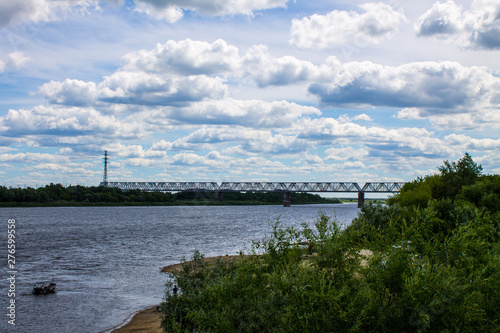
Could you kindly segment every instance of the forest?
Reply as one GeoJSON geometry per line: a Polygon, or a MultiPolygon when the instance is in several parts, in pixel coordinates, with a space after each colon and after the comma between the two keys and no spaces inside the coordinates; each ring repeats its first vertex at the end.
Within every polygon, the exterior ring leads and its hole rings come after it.
{"type": "Polygon", "coordinates": [[[207,265],[201,252],[195,251],[191,260],[183,259],[182,270],[173,273],[166,286],[162,310],[162,326],[165,332],[500,332],[500,175],[482,175],[482,168],[467,153],[457,162],[445,161],[436,174],[419,178],[405,185],[401,192],[390,199],[386,205],[367,205],[348,227],[343,228],[332,218],[320,213],[313,227],[303,223],[301,228],[288,227],[280,219],[271,224],[271,235],[256,241],[232,262],[220,258],[215,265],[207,265]],[[179,287],[179,292],[172,293],[173,284],[179,287]]]}
{"type": "MultiPolygon", "coordinates": [[[[6,207],[27,206],[92,206],[155,205],[244,205],[267,204],[283,204],[283,193],[279,192],[257,193],[224,192],[224,200],[216,203],[214,192],[179,192],[175,193],[163,192],[149,192],[138,190],[132,190],[124,191],[120,189],[107,187],[88,187],[80,185],[64,187],[62,184],[50,184],[36,189],[32,188],[8,188],[4,186],[0,187],[0,206],[6,207]]],[[[339,199],[322,197],[316,194],[304,193],[292,193],[292,204],[340,203],[339,199]]]]}

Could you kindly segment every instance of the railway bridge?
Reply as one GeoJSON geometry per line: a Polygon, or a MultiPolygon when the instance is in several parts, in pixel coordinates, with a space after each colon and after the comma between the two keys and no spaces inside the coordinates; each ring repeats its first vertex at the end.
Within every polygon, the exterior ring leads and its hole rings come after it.
{"type": "Polygon", "coordinates": [[[363,207],[366,193],[395,193],[399,192],[405,183],[403,182],[368,182],[361,186],[357,183],[353,182],[223,182],[219,184],[215,182],[108,182],[106,175],[104,181],[100,183],[100,186],[123,189],[121,190],[138,190],[156,192],[183,192],[187,191],[196,192],[214,192],[217,201],[222,201],[224,192],[283,192],[283,205],[288,208],[291,204],[292,198],[292,193],[296,192],[331,193],[358,193],[358,207],[363,207]]]}

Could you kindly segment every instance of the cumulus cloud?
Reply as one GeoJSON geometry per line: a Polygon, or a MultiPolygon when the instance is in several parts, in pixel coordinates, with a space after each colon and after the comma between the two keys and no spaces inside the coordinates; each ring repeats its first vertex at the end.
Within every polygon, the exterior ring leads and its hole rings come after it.
{"type": "MultiPolygon", "coordinates": [[[[430,156],[448,154],[453,151],[439,139],[433,137],[432,133],[425,129],[415,128],[386,129],[381,127],[367,127],[352,123],[340,121],[332,118],[319,118],[317,119],[299,119],[293,128],[293,132],[297,133],[297,137],[303,139],[313,140],[317,143],[325,146],[330,145],[335,147],[342,146],[349,146],[355,143],[364,142],[365,149],[369,149],[370,155],[377,155],[373,152],[390,151],[390,155],[399,155],[403,156],[414,155],[425,155],[430,156]]],[[[349,154],[352,156],[354,151],[358,154],[366,154],[366,150],[352,150],[351,148],[345,148],[348,150],[337,150],[340,148],[336,148],[326,151],[330,159],[339,160],[339,154],[349,154]]]]}
{"type": "Polygon", "coordinates": [[[293,121],[305,115],[320,115],[321,113],[318,109],[311,107],[285,101],[276,101],[268,102],[257,100],[239,100],[228,98],[218,101],[211,101],[196,103],[184,108],[178,112],[174,110],[166,110],[163,115],[177,121],[189,124],[216,124],[239,125],[248,127],[265,128],[278,128],[287,127],[291,125],[293,121]]]}
{"type": "Polygon", "coordinates": [[[425,110],[422,110],[418,108],[412,107],[408,107],[410,108],[404,108],[400,111],[398,112],[396,117],[399,119],[404,120],[409,120],[424,119],[423,114],[425,114],[425,110]]]}
{"type": "Polygon", "coordinates": [[[91,82],[86,82],[79,80],[67,79],[63,82],[51,81],[42,85],[39,90],[41,94],[49,103],[58,104],[80,106],[87,106],[92,105],[95,103],[97,95],[97,87],[95,83],[91,82]]]}
{"type": "Polygon", "coordinates": [[[50,103],[57,104],[79,106],[105,105],[110,108],[118,104],[172,106],[187,105],[193,102],[224,98],[227,94],[226,80],[224,76],[240,67],[240,59],[237,48],[229,45],[222,40],[218,40],[213,43],[194,41],[187,39],[179,42],[169,41],[164,44],[158,44],[154,50],[142,50],[126,54],[123,58],[123,66],[111,75],[105,76],[101,82],[97,83],[68,79],[62,82],[52,81],[41,86],[39,92],[50,103]]]}
{"type": "Polygon", "coordinates": [[[27,162],[38,163],[52,163],[63,162],[67,161],[67,158],[62,156],[44,153],[12,153],[10,154],[0,154],[0,162],[10,162],[23,163],[27,162]]]}
{"type": "MultiPolygon", "coordinates": [[[[63,107],[51,107],[39,106],[29,110],[10,110],[4,117],[0,117],[0,135],[20,137],[53,136],[58,142],[62,142],[61,138],[67,137],[90,136],[127,139],[138,138],[141,131],[139,124],[121,120],[113,116],[104,116],[97,111],[91,108],[73,107],[69,108],[63,107]]],[[[72,141],[67,139],[66,144],[72,141]]]]}
{"type": "Polygon", "coordinates": [[[369,153],[368,149],[364,148],[359,148],[359,149],[352,147],[347,147],[337,148],[333,147],[325,150],[325,154],[327,154],[326,160],[345,161],[352,161],[361,160],[367,157],[369,153]]]}
{"type": "Polygon", "coordinates": [[[373,119],[369,116],[367,114],[363,113],[363,114],[358,115],[352,118],[353,121],[373,121],[373,119]]]}
{"type": "MultiPolygon", "coordinates": [[[[152,0],[133,0],[135,12],[143,13],[157,19],[173,23],[183,18],[185,11],[191,11],[204,16],[236,15],[238,14],[252,16],[255,11],[285,7],[288,0],[263,0],[255,1],[239,0],[235,1],[231,0],[215,0],[211,1],[197,0],[168,0],[164,1],[152,0]]],[[[110,3],[120,5],[125,2],[121,0],[17,0],[15,1],[4,1],[0,2],[0,26],[19,24],[30,22],[47,22],[59,20],[67,13],[75,10],[84,13],[88,13],[91,8],[99,10],[102,3],[110,3]]]]}
{"type": "Polygon", "coordinates": [[[249,129],[242,126],[234,127],[236,126],[219,126],[199,129],[185,137],[176,140],[172,142],[161,140],[153,144],[152,148],[158,150],[209,150],[214,149],[218,146],[233,145],[224,152],[240,155],[251,155],[259,153],[278,155],[276,154],[294,154],[303,152],[312,147],[310,143],[293,135],[274,134],[268,130],[249,129]]]}
{"type": "Polygon", "coordinates": [[[257,84],[261,87],[273,85],[287,85],[299,82],[304,82],[316,77],[320,74],[319,68],[310,62],[301,60],[291,56],[287,56],[279,58],[274,57],[269,54],[267,46],[259,45],[251,48],[246,54],[243,59],[244,67],[247,74],[254,78],[257,84]]]}
{"type": "Polygon", "coordinates": [[[445,3],[436,2],[431,9],[430,9],[419,18],[415,25],[415,30],[419,36],[429,36],[448,40],[452,40],[459,45],[464,47],[478,49],[500,49],[500,3],[496,0],[476,0],[472,2],[470,10],[464,11],[461,6],[450,0],[445,3]]]}
{"type": "Polygon", "coordinates": [[[453,1],[448,1],[444,3],[436,2],[431,9],[420,17],[416,25],[417,33],[420,35],[441,35],[454,34],[463,29],[462,14],[462,7],[458,5],[453,1]]]}
{"type": "Polygon", "coordinates": [[[409,113],[415,114],[416,108],[428,114],[440,114],[482,112],[490,108],[498,107],[498,98],[500,91],[500,79],[485,67],[465,67],[455,62],[422,62],[405,64],[397,67],[380,65],[369,62],[354,62],[342,64],[332,61],[333,66],[325,67],[324,81],[311,84],[308,91],[317,96],[323,105],[349,107],[353,108],[386,106],[393,107],[413,108],[402,112],[400,117],[407,117],[409,113]],[[330,78],[329,82],[325,79],[330,78]]]}
{"type": "Polygon", "coordinates": [[[157,44],[155,48],[151,50],[142,50],[129,53],[122,58],[124,70],[134,72],[139,71],[151,73],[171,73],[181,75],[212,75],[216,74],[220,75],[226,73],[231,72],[239,67],[239,58],[238,49],[234,46],[229,45],[224,41],[220,39],[212,43],[197,41],[187,40],[176,41],[170,40],[163,44],[157,44]]]}
{"type": "Polygon", "coordinates": [[[210,77],[203,75],[198,75],[178,77],[170,77],[146,73],[138,73],[121,71],[113,74],[105,78],[99,85],[99,100],[108,103],[147,105],[176,105],[209,99],[218,99],[223,98],[226,94],[227,88],[224,86],[223,79],[216,77],[210,77]]]}
{"type": "Polygon", "coordinates": [[[255,11],[270,9],[275,8],[285,7],[288,0],[260,0],[256,1],[238,0],[214,0],[210,1],[198,0],[168,0],[164,1],[150,0],[134,0],[136,6],[135,10],[152,16],[158,19],[162,19],[168,22],[173,23],[177,21],[183,17],[185,11],[193,11],[200,15],[207,16],[235,15],[239,14],[252,16],[255,11]]]}
{"type": "Polygon", "coordinates": [[[179,77],[170,77],[140,72],[132,72],[118,71],[107,77],[99,84],[68,79],[63,82],[52,81],[41,86],[39,92],[49,103],[76,106],[92,106],[99,102],[114,104],[153,105],[179,105],[211,98],[215,99],[224,98],[227,90],[221,78],[213,78],[202,75],[179,77]]]}
{"type": "Polygon", "coordinates": [[[404,13],[400,11],[395,10],[389,5],[380,2],[378,3],[367,3],[359,6],[363,12],[362,13],[336,10],[324,15],[315,14],[310,17],[301,19],[294,19],[292,22],[290,44],[303,48],[325,48],[348,43],[377,44],[383,40],[389,38],[397,31],[400,24],[406,20],[404,13]]]}
{"type": "MultiPolygon", "coordinates": [[[[328,57],[321,66],[293,57],[273,57],[265,46],[253,46],[241,57],[237,48],[221,40],[210,43],[187,40],[158,44],[155,49],[132,52],[123,57],[123,66],[97,83],[68,79],[62,82],[52,81],[41,86],[39,92],[50,104],[70,106],[90,107],[109,114],[143,113],[143,117],[153,120],[158,128],[179,124],[234,125],[258,128],[287,128],[303,116],[320,116],[321,112],[315,108],[285,101],[237,100],[229,97],[228,81],[245,79],[253,80],[261,89],[269,86],[308,85],[308,92],[319,99],[321,105],[327,107],[339,107],[355,109],[381,107],[401,108],[396,117],[401,120],[428,119],[435,128],[456,128],[469,129],[483,126],[500,127],[500,117],[496,111],[500,104],[500,79],[486,67],[467,67],[455,62],[417,62],[394,66],[385,66],[367,61],[342,63],[335,57],[328,57]]],[[[344,122],[361,121],[373,121],[366,113],[351,118],[346,115],[344,122]]]]}
{"type": "MultiPolygon", "coordinates": [[[[490,119],[490,124],[497,124],[495,113],[500,104],[500,78],[486,67],[467,67],[455,62],[446,61],[438,62],[418,62],[405,64],[398,66],[385,66],[367,61],[342,63],[336,57],[329,57],[320,66],[292,57],[277,58],[270,55],[265,47],[259,46],[251,48],[244,57],[243,63],[247,76],[251,78],[262,88],[274,85],[290,85],[300,83],[309,84],[308,92],[318,97],[322,107],[341,107],[355,109],[375,107],[387,107],[402,108],[397,117],[401,119],[418,119],[429,118],[435,126],[445,127],[448,121],[450,126],[463,118],[465,125],[468,121],[468,126],[480,126],[490,119]],[[465,116],[456,117],[460,114],[469,115],[467,121],[465,116]]],[[[370,120],[368,116],[360,116],[356,120],[370,120]]]]}
{"type": "Polygon", "coordinates": [[[456,147],[461,151],[476,150],[500,150],[500,139],[493,139],[489,138],[483,139],[477,139],[466,135],[458,134],[452,134],[445,137],[444,140],[450,144],[456,147]]]}
{"type": "Polygon", "coordinates": [[[48,22],[58,20],[66,13],[72,10],[76,9],[80,11],[85,12],[92,7],[98,8],[99,4],[99,0],[60,0],[56,1],[50,0],[18,0],[14,1],[0,1],[0,27],[8,25],[30,22],[48,22]]]}
{"type": "Polygon", "coordinates": [[[113,156],[115,156],[128,159],[133,165],[140,166],[138,165],[146,166],[150,165],[145,165],[145,161],[149,161],[152,163],[157,163],[157,160],[162,160],[164,161],[167,156],[166,152],[161,150],[154,149],[154,146],[146,150],[140,145],[129,145],[116,142],[108,143],[107,142],[106,147],[107,151],[113,156]]]}
{"type": "Polygon", "coordinates": [[[17,51],[19,52],[13,52],[7,55],[7,56],[5,60],[0,60],[0,73],[4,72],[5,71],[11,71],[19,69],[23,67],[30,59],[29,57],[25,56],[23,52],[17,51]]]}

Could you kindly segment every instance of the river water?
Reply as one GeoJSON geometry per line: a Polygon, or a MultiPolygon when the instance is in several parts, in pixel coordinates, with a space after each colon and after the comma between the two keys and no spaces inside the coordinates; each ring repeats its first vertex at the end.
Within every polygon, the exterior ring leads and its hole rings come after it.
{"type": "Polygon", "coordinates": [[[312,226],[320,210],[346,226],[360,213],[356,204],[339,204],[335,205],[299,205],[286,208],[281,206],[216,206],[176,207],[90,207],[0,208],[0,280],[0,332],[42,332],[46,333],[81,332],[105,332],[122,323],[137,311],[161,302],[168,276],[160,271],[162,267],[180,262],[182,257],[190,258],[196,248],[206,256],[231,255],[248,248],[252,240],[262,239],[271,231],[269,224],[279,218],[287,226],[293,225],[299,227],[304,221],[312,226]],[[57,292],[49,295],[35,296],[31,294],[33,284],[39,281],[53,281],[57,283],[57,292]],[[8,267],[8,220],[15,225],[15,267],[8,267]],[[15,326],[8,323],[10,310],[6,308],[15,300],[15,326]],[[15,275],[15,295],[9,294],[12,284],[6,279],[15,275]]]}

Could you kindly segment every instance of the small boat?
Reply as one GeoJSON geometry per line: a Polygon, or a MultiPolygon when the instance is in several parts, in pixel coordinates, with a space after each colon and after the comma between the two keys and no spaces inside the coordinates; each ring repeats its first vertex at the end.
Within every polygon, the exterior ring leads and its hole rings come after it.
{"type": "Polygon", "coordinates": [[[57,283],[52,282],[48,283],[42,282],[36,282],[34,286],[32,292],[32,293],[36,295],[53,293],[55,292],[56,284],[57,283]]]}

